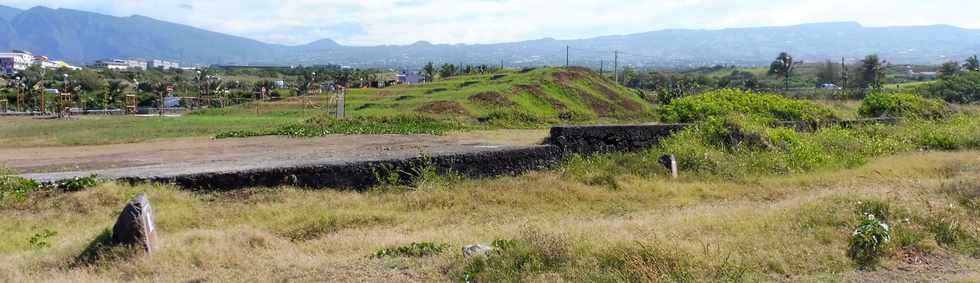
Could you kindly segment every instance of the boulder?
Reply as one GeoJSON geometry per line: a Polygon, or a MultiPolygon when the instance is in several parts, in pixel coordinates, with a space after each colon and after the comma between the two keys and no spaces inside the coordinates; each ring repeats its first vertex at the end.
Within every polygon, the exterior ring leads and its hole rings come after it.
{"type": "Polygon", "coordinates": [[[479,244],[473,245],[467,245],[463,247],[463,253],[464,257],[485,256],[489,256],[492,251],[494,251],[494,248],[490,246],[479,244]]]}
{"type": "Polygon", "coordinates": [[[133,245],[139,247],[147,252],[152,252],[156,250],[157,244],[157,233],[154,221],[153,211],[148,198],[145,193],[140,193],[125,206],[116,223],[113,228],[112,237],[112,243],[115,245],[133,245]]]}
{"type": "Polygon", "coordinates": [[[674,155],[667,154],[660,157],[659,162],[669,171],[672,178],[677,178],[679,174],[678,167],[676,159],[674,155]]]}

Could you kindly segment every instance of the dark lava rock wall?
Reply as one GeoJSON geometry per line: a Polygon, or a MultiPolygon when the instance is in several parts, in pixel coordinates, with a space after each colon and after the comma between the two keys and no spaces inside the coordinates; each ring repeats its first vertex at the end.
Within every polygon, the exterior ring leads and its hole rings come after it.
{"type": "Polygon", "coordinates": [[[552,128],[550,137],[546,143],[559,147],[564,153],[588,154],[617,151],[635,151],[647,149],[655,146],[664,138],[669,136],[678,131],[691,126],[690,124],[652,124],[648,125],[623,125],[601,126],[569,126],[552,128]]]}

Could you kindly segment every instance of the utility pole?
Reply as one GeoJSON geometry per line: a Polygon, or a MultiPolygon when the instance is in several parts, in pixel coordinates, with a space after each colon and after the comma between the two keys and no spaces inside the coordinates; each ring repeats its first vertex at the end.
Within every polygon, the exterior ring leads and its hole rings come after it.
{"type": "Polygon", "coordinates": [[[600,76],[603,76],[604,74],[604,61],[602,60],[600,60],[600,71],[599,69],[600,76]]]}
{"type": "Polygon", "coordinates": [[[845,59],[843,56],[841,59],[842,80],[842,85],[841,87],[843,91],[845,96],[847,96],[847,90],[848,72],[847,67],[845,63],[845,59]]]}
{"type": "Polygon", "coordinates": [[[569,67],[570,63],[570,46],[566,45],[566,62],[565,67],[569,67]]]}
{"type": "Polygon", "coordinates": [[[619,51],[617,50],[615,51],[614,52],[614,69],[615,79],[618,84],[619,82],[619,76],[618,61],[618,57],[619,51]]]}

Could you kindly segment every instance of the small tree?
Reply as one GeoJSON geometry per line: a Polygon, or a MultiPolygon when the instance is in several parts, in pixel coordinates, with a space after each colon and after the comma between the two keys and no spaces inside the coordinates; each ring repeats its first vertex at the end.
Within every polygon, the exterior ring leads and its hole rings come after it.
{"type": "Polygon", "coordinates": [[[122,81],[114,80],[108,82],[105,87],[105,91],[103,101],[102,100],[103,108],[107,108],[111,105],[115,105],[119,101],[127,87],[122,81]]]}
{"type": "Polygon", "coordinates": [[[426,82],[433,82],[437,72],[435,67],[433,63],[429,62],[424,66],[423,71],[423,75],[426,82]]]}
{"type": "Polygon", "coordinates": [[[861,64],[859,72],[860,78],[860,86],[864,89],[869,89],[880,90],[882,86],[881,80],[885,77],[885,69],[884,67],[888,62],[881,60],[877,54],[872,55],[868,55],[865,59],[861,60],[861,64]]]}
{"type": "Polygon", "coordinates": [[[980,71],[980,61],[976,55],[969,57],[966,61],[963,67],[966,71],[972,72],[976,72],[980,71]]]}
{"type": "Polygon", "coordinates": [[[789,82],[793,72],[798,62],[795,62],[793,57],[786,52],[782,52],[771,64],[768,74],[782,76],[784,81],[784,91],[788,91],[789,87],[789,82]]]}
{"type": "Polygon", "coordinates": [[[455,65],[449,64],[444,64],[440,67],[439,74],[441,78],[448,78],[453,76],[456,75],[457,71],[457,67],[455,65]]]}
{"type": "Polygon", "coordinates": [[[961,67],[958,62],[952,61],[942,64],[938,72],[940,78],[943,78],[955,76],[960,73],[961,67]]]}

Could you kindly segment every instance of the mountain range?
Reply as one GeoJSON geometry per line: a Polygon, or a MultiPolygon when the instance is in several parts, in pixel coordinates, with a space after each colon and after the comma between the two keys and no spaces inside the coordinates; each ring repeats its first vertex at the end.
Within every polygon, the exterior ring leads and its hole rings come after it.
{"type": "Polygon", "coordinates": [[[854,22],[820,23],[778,27],[741,28],[711,30],[673,29],[634,34],[570,40],[545,39],[495,44],[433,44],[423,41],[408,45],[348,46],[326,39],[299,46],[272,44],[141,16],[117,17],[70,9],[53,9],[41,6],[25,10],[0,5],[0,50],[19,49],[77,64],[89,64],[98,59],[113,58],[137,58],[173,60],[185,65],[206,64],[249,65],[303,65],[334,64],[366,67],[416,68],[428,62],[528,66],[565,64],[566,46],[570,47],[570,57],[573,64],[599,67],[600,63],[610,65],[618,52],[619,64],[658,67],[689,67],[721,64],[730,65],[766,65],[780,52],[787,51],[803,61],[839,60],[843,57],[853,60],[875,53],[893,63],[934,64],[952,60],[960,60],[980,52],[980,31],[945,25],[886,27],[866,27],[854,22]]]}

